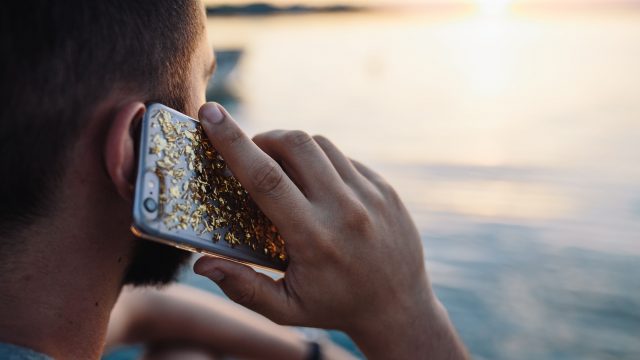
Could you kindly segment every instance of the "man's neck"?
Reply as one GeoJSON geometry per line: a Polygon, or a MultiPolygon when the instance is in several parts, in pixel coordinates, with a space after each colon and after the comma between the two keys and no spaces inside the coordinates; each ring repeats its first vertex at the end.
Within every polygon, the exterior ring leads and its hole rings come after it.
{"type": "Polygon", "coordinates": [[[56,222],[34,226],[20,239],[10,239],[16,241],[26,241],[25,246],[16,246],[15,254],[4,254],[0,270],[0,341],[24,346],[57,358],[72,358],[95,359],[100,357],[108,324],[110,312],[120,292],[123,275],[130,258],[130,246],[125,239],[110,239],[94,230],[102,228],[88,214],[68,214],[81,227],[63,226],[53,226],[56,222]]]}

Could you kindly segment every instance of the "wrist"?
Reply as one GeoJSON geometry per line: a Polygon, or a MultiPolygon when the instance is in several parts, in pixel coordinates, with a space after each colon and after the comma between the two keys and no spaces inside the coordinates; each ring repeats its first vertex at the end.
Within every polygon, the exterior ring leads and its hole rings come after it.
{"type": "Polygon", "coordinates": [[[383,326],[398,326],[395,324],[400,324],[405,325],[417,316],[424,317],[429,317],[436,316],[440,308],[439,302],[434,295],[432,291],[425,272],[425,276],[413,284],[414,286],[406,290],[399,290],[387,292],[383,300],[370,299],[366,302],[359,313],[355,314],[349,325],[344,331],[347,333],[356,335],[362,333],[366,334],[372,329],[383,326]]]}
{"type": "Polygon", "coordinates": [[[408,296],[397,297],[380,311],[370,314],[364,320],[354,323],[353,327],[345,330],[352,338],[369,359],[382,358],[464,358],[464,350],[449,319],[446,309],[434,295],[426,279],[424,283],[408,296]]]}

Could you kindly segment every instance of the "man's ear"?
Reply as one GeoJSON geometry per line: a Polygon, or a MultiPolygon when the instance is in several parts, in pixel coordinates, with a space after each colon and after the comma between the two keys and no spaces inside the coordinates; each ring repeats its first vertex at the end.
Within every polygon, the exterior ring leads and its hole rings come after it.
{"type": "Polygon", "coordinates": [[[129,201],[132,201],[135,182],[135,167],[136,163],[135,154],[135,127],[137,126],[145,111],[145,105],[141,102],[130,102],[123,105],[114,112],[109,122],[107,137],[104,152],[106,169],[120,196],[129,201]]]}

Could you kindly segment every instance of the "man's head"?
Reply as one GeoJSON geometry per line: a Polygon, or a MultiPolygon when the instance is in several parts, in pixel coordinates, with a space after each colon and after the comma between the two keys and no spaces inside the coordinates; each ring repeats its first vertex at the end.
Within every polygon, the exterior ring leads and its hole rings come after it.
{"type": "Polygon", "coordinates": [[[0,163],[2,170],[0,181],[0,261],[22,251],[59,245],[31,239],[29,228],[48,222],[50,228],[92,228],[99,236],[85,239],[89,242],[111,237],[115,246],[123,241],[133,249],[128,257],[129,267],[123,281],[131,283],[161,283],[171,279],[186,253],[165,246],[134,239],[119,239],[128,236],[132,190],[135,180],[135,130],[148,102],[160,102],[193,116],[204,101],[206,82],[213,65],[213,52],[207,43],[202,7],[196,0],[98,1],[71,1],[36,0],[5,4],[0,15],[0,43],[4,54],[0,59],[0,100],[0,163]]]}

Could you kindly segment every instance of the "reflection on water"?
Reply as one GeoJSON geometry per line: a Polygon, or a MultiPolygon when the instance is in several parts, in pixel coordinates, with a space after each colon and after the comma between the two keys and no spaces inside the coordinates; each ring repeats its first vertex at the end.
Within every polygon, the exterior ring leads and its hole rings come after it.
{"type": "Polygon", "coordinates": [[[408,170],[406,177],[431,189],[424,190],[426,201],[411,202],[412,211],[420,225],[427,253],[428,265],[438,294],[449,310],[464,339],[478,358],[497,359],[594,358],[637,358],[640,354],[638,339],[640,332],[640,289],[638,244],[639,236],[638,217],[629,206],[638,198],[640,187],[636,185],[599,184],[593,179],[573,178],[571,174],[543,169],[486,168],[436,166],[408,170]],[[460,196],[469,202],[485,204],[488,210],[477,204],[465,206],[460,196]]]}
{"type": "Polygon", "coordinates": [[[276,128],[298,128],[327,135],[353,157],[361,159],[386,176],[406,200],[423,235],[428,264],[435,287],[469,348],[477,358],[499,359],[582,358],[640,358],[640,172],[640,11],[623,13],[524,14],[501,17],[487,17],[459,14],[363,14],[261,18],[210,18],[209,35],[217,48],[242,48],[244,52],[233,85],[241,100],[232,107],[239,121],[252,133],[276,128]]]}

